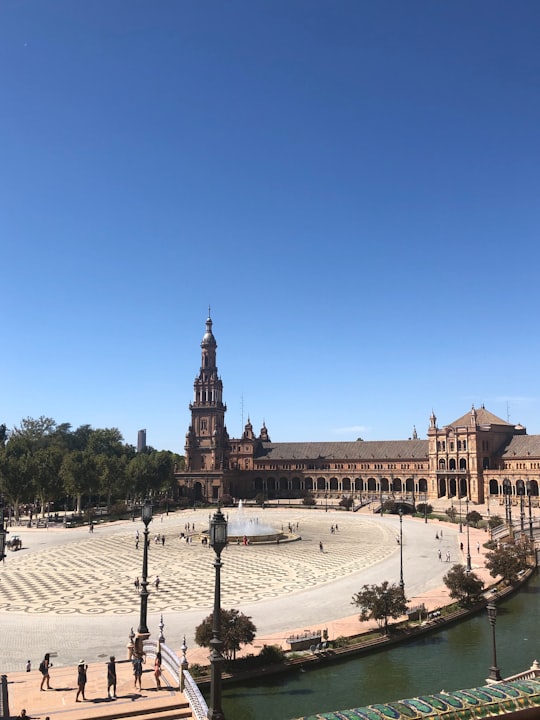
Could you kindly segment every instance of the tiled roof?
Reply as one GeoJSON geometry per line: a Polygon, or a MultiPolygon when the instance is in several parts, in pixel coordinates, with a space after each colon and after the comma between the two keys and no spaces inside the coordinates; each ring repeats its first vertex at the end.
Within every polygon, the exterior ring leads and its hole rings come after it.
{"type": "Polygon", "coordinates": [[[521,458],[534,457],[540,457],[540,435],[515,435],[502,453],[501,457],[505,459],[512,459],[517,457],[521,458]]]}
{"type": "Polygon", "coordinates": [[[274,460],[348,460],[352,461],[387,460],[403,460],[428,459],[428,440],[398,440],[396,441],[375,441],[275,443],[267,442],[262,443],[262,450],[257,454],[257,459],[274,460]]]}
{"type": "MultiPolygon", "coordinates": [[[[513,425],[503,420],[487,410],[483,407],[476,409],[476,425],[501,425],[510,427],[514,427],[513,425]]],[[[471,424],[471,411],[447,425],[455,427],[470,426],[471,424]]]]}
{"type": "MultiPolygon", "coordinates": [[[[438,693],[384,704],[376,704],[338,712],[324,713],[298,719],[302,720],[356,720],[387,720],[391,718],[398,720],[425,720],[446,717],[453,720],[471,720],[489,717],[502,716],[524,709],[540,708],[540,681],[536,679],[505,681],[476,688],[438,693]]],[[[528,713],[527,717],[534,717],[528,713]]]]}

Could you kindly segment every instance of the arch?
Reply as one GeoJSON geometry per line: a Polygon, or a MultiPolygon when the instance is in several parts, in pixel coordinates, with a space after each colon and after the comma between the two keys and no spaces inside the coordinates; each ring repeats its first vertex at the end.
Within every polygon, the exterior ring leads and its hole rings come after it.
{"type": "Polygon", "coordinates": [[[392,491],[397,492],[401,492],[402,490],[402,482],[401,478],[393,478],[392,481],[392,491]]]}
{"type": "Polygon", "coordinates": [[[325,491],[326,489],[326,482],[325,478],[322,477],[318,477],[316,481],[316,489],[319,491],[325,491]]]}
{"type": "Polygon", "coordinates": [[[466,458],[460,458],[459,467],[460,470],[465,471],[467,470],[467,462],[466,458]]]}
{"type": "Polygon", "coordinates": [[[362,478],[355,478],[353,482],[353,489],[357,492],[363,492],[364,483],[363,482],[362,478]]]}
{"type": "Polygon", "coordinates": [[[338,481],[336,477],[332,477],[331,479],[330,477],[329,487],[330,491],[337,491],[338,489],[338,481]]]}
{"type": "Polygon", "coordinates": [[[446,462],[445,460],[441,458],[438,465],[439,470],[445,470],[446,468],[446,462]]]}
{"type": "Polygon", "coordinates": [[[262,491],[264,487],[262,478],[260,477],[256,477],[254,481],[254,485],[255,491],[262,491]]]}
{"type": "Polygon", "coordinates": [[[342,490],[345,492],[349,492],[351,489],[351,480],[348,478],[343,478],[342,483],[342,490]]]}
{"type": "Polygon", "coordinates": [[[534,480],[529,480],[527,486],[527,491],[528,495],[538,497],[539,494],[539,490],[538,481],[534,480]]]}
{"type": "Polygon", "coordinates": [[[301,481],[299,477],[293,477],[291,485],[293,491],[294,490],[300,490],[301,486],[301,481]]]}
{"type": "Polygon", "coordinates": [[[414,486],[414,479],[412,478],[407,478],[405,482],[405,488],[406,492],[409,492],[414,494],[415,489],[414,486]]]}
{"type": "Polygon", "coordinates": [[[201,501],[203,497],[202,487],[201,483],[197,481],[196,483],[195,481],[193,488],[193,492],[194,500],[197,501],[201,501]]]}
{"type": "Polygon", "coordinates": [[[372,477],[367,479],[367,487],[368,491],[372,492],[376,492],[377,488],[377,484],[375,478],[372,477]]]}
{"type": "Polygon", "coordinates": [[[277,489],[281,491],[286,490],[288,490],[288,483],[287,478],[283,477],[281,477],[278,482],[277,485],[277,489]]]}
{"type": "Polygon", "coordinates": [[[427,484],[427,480],[424,478],[420,478],[418,482],[418,489],[419,493],[423,493],[427,494],[428,487],[427,484]]]}
{"type": "Polygon", "coordinates": [[[458,497],[463,497],[467,496],[468,487],[467,486],[467,482],[466,478],[459,478],[458,489],[458,497]]]}
{"type": "Polygon", "coordinates": [[[313,480],[311,477],[307,477],[304,481],[304,486],[305,490],[312,491],[314,490],[313,480]]]}
{"type": "Polygon", "coordinates": [[[456,478],[450,478],[449,480],[448,487],[448,491],[449,497],[455,497],[457,492],[457,482],[456,478]]]}
{"type": "Polygon", "coordinates": [[[381,478],[380,481],[380,488],[381,492],[388,492],[389,490],[389,482],[387,478],[381,478]]]}
{"type": "Polygon", "coordinates": [[[446,494],[446,478],[438,478],[437,481],[437,496],[440,497],[444,497],[446,494]]]}
{"type": "Polygon", "coordinates": [[[456,470],[456,460],[453,458],[452,457],[449,461],[449,470],[454,471],[456,470]]]}
{"type": "Polygon", "coordinates": [[[499,485],[496,479],[490,479],[489,482],[489,494],[492,495],[499,495],[499,485]]]}

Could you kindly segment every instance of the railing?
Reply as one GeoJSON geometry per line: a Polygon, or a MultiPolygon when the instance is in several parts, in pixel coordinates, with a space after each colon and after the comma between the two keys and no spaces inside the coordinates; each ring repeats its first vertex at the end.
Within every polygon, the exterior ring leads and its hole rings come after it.
{"type": "Polygon", "coordinates": [[[505,682],[517,680],[523,680],[534,679],[540,676],[540,663],[535,660],[532,665],[529,669],[522,672],[506,678],[503,678],[505,682]]]}
{"type": "Polygon", "coordinates": [[[196,720],[206,720],[208,712],[208,707],[197,685],[188,670],[182,670],[181,661],[177,654],[170,648],[165,643],[152,640],[146,640],[143,645],[143,649],[147,656],[155,657],[159,649],[161,653],[162,665],[162,670],[166,670],[172,677],[176,688],[180,688],[189,704],[192,714],[196,720]]]}
{"type": "Polygon", "coordinates": [[[183,692],[190,706],[191,711],[196,720],[206,720],[208,713],[208,707],[196,683],[188,671],[184,670],[183,672],[184,686],[183,692]]]}
{"type": "Polygon", "coordinates": [[[173,650],[163,643],[159,643],[153,640],[146,640],[143,646],[143,650],[147,656],[155,657],[159,649],[161,653],[162,665],[162,670],[166,670],[173,679],[175,688],[180,688],[180,660],[178,656],[173,650]]]}

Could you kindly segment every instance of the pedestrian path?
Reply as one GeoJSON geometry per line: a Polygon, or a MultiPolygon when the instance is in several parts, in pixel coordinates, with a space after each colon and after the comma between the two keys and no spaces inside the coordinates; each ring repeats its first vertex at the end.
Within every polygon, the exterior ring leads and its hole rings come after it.
{"type": "MultiPolygon", "coordinates": [[[[21,551],[10,553],[1,571],[0,610],[0,634],[2,638],[0,673],[22,670],[30,658],[35,668],[45,652],[56,652],[55,666],[75,666],[82,654],[88,663],[105,662],[110,654],[126,659],[130,628],[138,629],[140,597],[133,583],[141,571],[142,545],[135,549],[135,530],[142,530],[142,523],[124,522],[96,527],[92,535],[85,529],[20,531],[24,545],[21,551]]],[[[330,638],[362,631],[350,598],[364,583],[397,582],[399,577],[398,516],[379,517],[369,513],[319,512],[300,507],[267,510],[243,509],[247,517],[260,515],[277,529],[298,524],[299,541],[268,546],[229,546],[222,556],[222,606],[236,608],[250,616],[257,627],[257,638],[247,652],[258,652],[262,645],[276,643],[288,648],[285,638],[313,627],[328,628],[330,638]],[[319,552],[319,542],[323,542],[324,552],[319,552]]],[[[214,583],[213,551],[198,540],[198,529],[191,544],[179,539],[187,523],[199,529],[209,524],[207,511],[188,511],[154,519],[150,528],[149,573],[162,579],[159,590],[149,586],[148,627],[156,638],[159,620],[163,617],[167,645],[179,650],[186,635],[190,663],[207,664],[208,650],[194,645],[194,628],[212,611],[214,583]],[[165,546],[152,540],[157,532],[166,536],[165,546]]],[[[437,558],[438,548],[450,553],[451,563],[466,561],[458,545],[465,536],[455,525],[403,517],[403,558],[406,594],[413,605],[428,600],[438,607],[448,598],[441,579],[450,566],[437,558]],[[444,528],[444,536],[436,539],[437,528],[444,528]]],[[[473,571],[482,566],[482,553],[476,553],[476,543],[484,544],[487,534],[470,528],[470,542],[473,571]]]]}
{"type": "Polygon", "coordinates": [[[117,699],[109,699],[107,692],[107,672],[106,663],[93,664],[89,665],[87,674],[88,680],[85,693],[86,701],[76,703],[77,681],[77,667],[55,668],[54,663],[50,673],[51,690],[40,691],[41,673],[38,671],[10,673],[8,679],[10,713],[12,717],[18,717],[22,709],[26,710],[28,716],[35,720],[44,720],[48,717],[52,720],[92,720],[96,718],[112,720],[126,715],[147,717],[151,712],[153,718],[163,718],[172,707],[177,709],[174,714],[175,718],[192,717],[183,694],[171,687],[157,691],[152,670],[148,668],[143,674],[141,691],[135,689],[131,661],[117,662],[117,699]]]}

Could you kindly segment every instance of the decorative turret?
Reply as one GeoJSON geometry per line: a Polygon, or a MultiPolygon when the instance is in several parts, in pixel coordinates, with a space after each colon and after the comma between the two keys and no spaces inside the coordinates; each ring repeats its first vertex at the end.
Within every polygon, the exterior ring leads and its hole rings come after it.
{"type": "Polygon", "coordinates": [[[263,423],[262,427],[260,431],[259,440],[262,442],[270,442],[270,440],[266,426],[264,420],[263,423]]]}
{"type": "Polygon", "coordinates": [[[412,437],[413,440],[417,440],[418,438],[417,431],[415,426],[413,426],[413,430],[412,437]]]}

